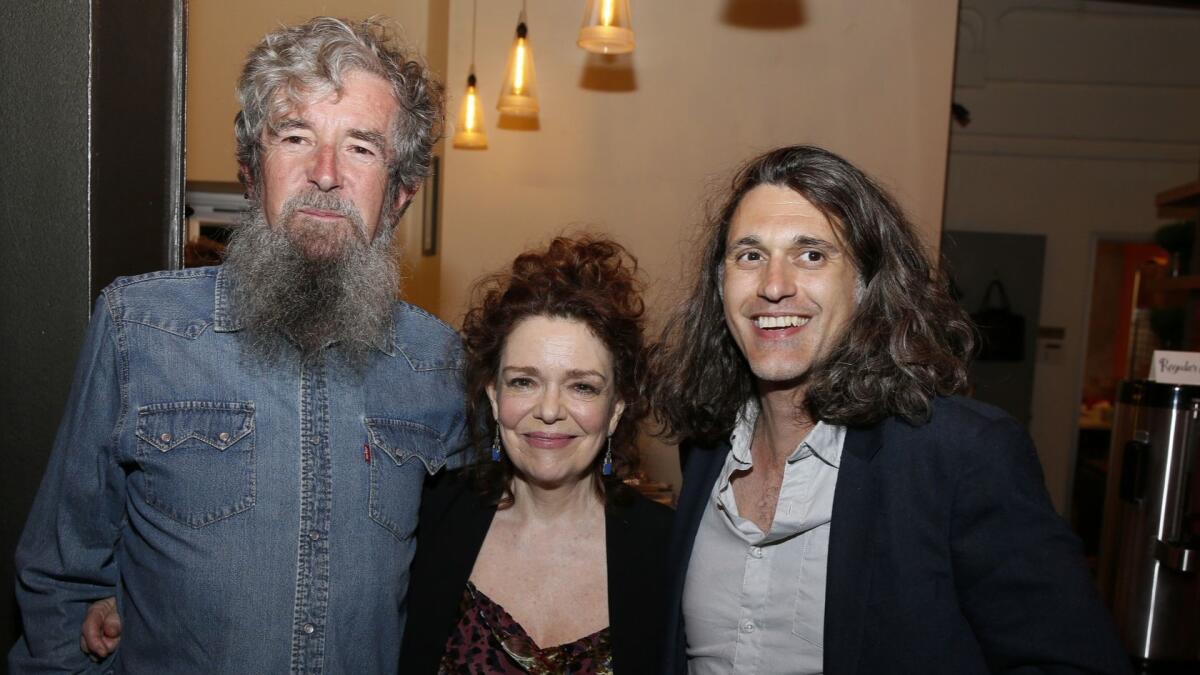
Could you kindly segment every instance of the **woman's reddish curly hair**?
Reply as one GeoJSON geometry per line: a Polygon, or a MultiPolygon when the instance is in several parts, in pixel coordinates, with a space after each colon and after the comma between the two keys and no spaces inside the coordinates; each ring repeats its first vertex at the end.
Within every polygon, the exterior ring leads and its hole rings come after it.
{"type": "MultiPolygon", "coordinates": [[[[473,304],[464,319],[462,330],[467,359],[465,375],[473,447],[478,454],[474,466],[477,482],[484,495],[502,505],[511,504],[510,486],[514,470],[506,452],[498,462],[488,461],[495,426],[485,388],[496,380],[501,354],[508,336],[521,321],[535,316],[579,320],[606,346],[612,357],[616,394],[626,405],[612,440],[614,479],[624,476],[636,468],[637,455],[635,446],[639,425],[649,409],[645,396],[647,353],[643,332],[644,305],[636,258],[617,242],[595,235],[557,236],[546,248],[521,253],[508,269],[480,279],[472,289],[473,304]]],[[[604,452],[598,453],[592,467],[598,490],[606,489],[601,474],[604,452]]]]}

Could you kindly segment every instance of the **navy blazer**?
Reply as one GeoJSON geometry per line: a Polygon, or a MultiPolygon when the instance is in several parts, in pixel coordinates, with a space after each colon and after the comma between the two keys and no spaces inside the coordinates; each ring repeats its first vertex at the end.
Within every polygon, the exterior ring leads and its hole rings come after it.
{"type": "MultiPolygon", "coordinates": [[[[836,483],[830,534],[824,627],[824,672],[828,675],[899,673],[1130,673],[1130,665],[1087,571],[1079,541],[1053,509],[1044,486],[1040,463],[1029,437],[1017,422],[994,407],[965,398],[936,398],[930,422],[915,427],[892,417],[870,427],[848,429],[836,483]]],[[[727,442],[711,447],[686,448],[683,484],[672,538],[664,673],[686,673],[685,634],[682,601],[685,577],[700,521],[731,445],[727,442]]]]}
{"type": "MultiPolygon", "coordinates": [[[[462,472],[444,472],[428,481],[422,499],[416,556],[413,562],[408,597],[408,618],[401,649],[400,673],[405,675],[435,673],[449,637],[460,618],[459,609],[461,597],[497,508],[484,502],[462,472]]],[[[620,674],[657,673],[661,658],[661,618],[664,614],[665,558],[673,511],[629,489],[609,490],[605,512],[608,601],[614,673],[620,674]]]]}

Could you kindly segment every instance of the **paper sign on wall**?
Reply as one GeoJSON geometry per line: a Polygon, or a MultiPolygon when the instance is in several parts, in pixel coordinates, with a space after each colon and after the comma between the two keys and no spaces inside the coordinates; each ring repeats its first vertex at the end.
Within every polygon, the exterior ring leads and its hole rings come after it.
{"type": "Polygon", "coordinates": [[[1151,380],[1162,383],[1182,385],[1200,385],[1200,352],[1167,351],[1155,350],[1153,354],[1150,376],[1151,380]]]}

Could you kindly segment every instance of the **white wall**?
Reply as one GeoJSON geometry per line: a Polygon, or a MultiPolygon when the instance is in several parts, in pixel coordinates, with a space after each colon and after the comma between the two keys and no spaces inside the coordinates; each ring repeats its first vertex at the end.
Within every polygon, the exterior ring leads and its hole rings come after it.
{"type": "Polygon", "coordinates": [[[945,219],[946,229],[1047,235],[1047,243],[1040,325],[1065,328],[1061,361],[1036,364],[1031,433],[1039,450],[1052,498],[1060,512],[1066,512],[1072,479],[1077,415],[1086,342],[1086,318],[1091,276],[1092,241],[1098,235],[1129,235],[1130,239],[1147,238],[1160,223],[1154,208],[1154,193],[1196,178],[1200,170],[1200,12],[1076,0],[963,0],[954,98],[969,109],[973,120],[967,128],[953,127],[945,219]]]}
{"type": "MultiPolygon", "coordinates": [[[[651,282],[650,305],[659,308],[673,296],[694,257],[689,242],[712,185],[724,185],[735,165],[773,146],[806,142],[826,146],[856,163],[889,185],[934,244],[941,228],[957,2],[949,0],[913,3],[860,0],[734,3],[727,0],[632,0],[637,52],[611,68],[632,67],[633,91],[595,91],[580,86],[590,57],[574,45],[583,11],[583,2],[529,0],[528,21],[540,92],[540,131],[497,130],[496,98],[521,2],[479,2],[476,70],[484,102],[490,148],[483,152],[446,149],[440,314],[454,322],[462,316],[470,282],[567,226],[587,223],[616,237],[639,257],[651,282]],[[738,27],[723,18],[733,5],[792,8],[800,25],[769,29],[738,27]]],[[[448,65],[450,94],[456,98],[464,91],[470,56],[472,1],[454,0],[451,6],[448,65]]],[[[651,473],[677,482],[672,454],[659,449],[649,460],[651,473]]]]}

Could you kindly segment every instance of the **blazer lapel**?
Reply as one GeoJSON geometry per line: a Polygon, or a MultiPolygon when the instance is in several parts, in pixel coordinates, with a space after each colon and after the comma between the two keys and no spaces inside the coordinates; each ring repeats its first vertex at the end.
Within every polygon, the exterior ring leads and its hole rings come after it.
{"type": "Polygon", "coordinates": [[[674,595],[681,603],[683,587],[695,540],[710,495],[731,447],[727,442],[711,448],[697,448],[692,450],[679,501],[675,525],[672,535],[672,558],[675,563],[672,568],[677,571],[674,580],[674,595]]]}
{"type": "Polygon", "coordinates": [[[881,424],[863,429],[848,429],[837,479],[831,521],[824,628],[824,665],[826,675],[849,675],[856,672],[859,647],[864,631],[866,604],[871,583],[870,564],[873,548],[871,524],[878,505],[878,495],[872,480],[871,463],[882,444],[881,424]]]}
{"type": "Polygon", "coordinates": [[[402,639],[401,672],[434,672],[443,653],[446,642],[459,619],[460,602],[468,579],[496,510],[482,501],[470,482],[457,473],[441,472],[427,483],[422,499],[418,532],[418,551],[412,564],[410,585],[407,598],[408,622],[402,639]]]}
{"type": "Polygon", "coordinates": [[[446,531],[439,533],[437,555],[432,559],[442,561],[439,565],[440,572],[429,576],[430,583],[436,585],[431,594],[436,600],[435,611],[446,612],[447,616],[457,614],[460,600],[485,538],[496,512],[496,507],[484,503],[470,486],[465,486],[455,497],[445,516],[440,522],[446,531]]]}
{"type": "Polygon", "coordinates": [[[638,615],[643,609],[644,593],[637,587],[647,573],[638,566],[638,552],[632,543],[637,539],[631,535],[634,524],[630,522],[628,510],[610,501],[606,506],[605,513],[609,623],[614,662],[618,665],[635,663],[636,658],[627,648],[636,636],[626,634],[627,631],[636,630],[643,622],[638,615]]]}
{"type": "Polygon", "coordinates": [[[684,468],[683,486],[678,503],[669,552],[668,624],[665,639],[665,672],[686,672],[686,659],[682,653],[686,642],[683,634],[682,599],[688,567],[699,526],[711,492],[731,447],[727,441],[712,447],[699,447],[690,449],[687,464],[684,468]]]}

